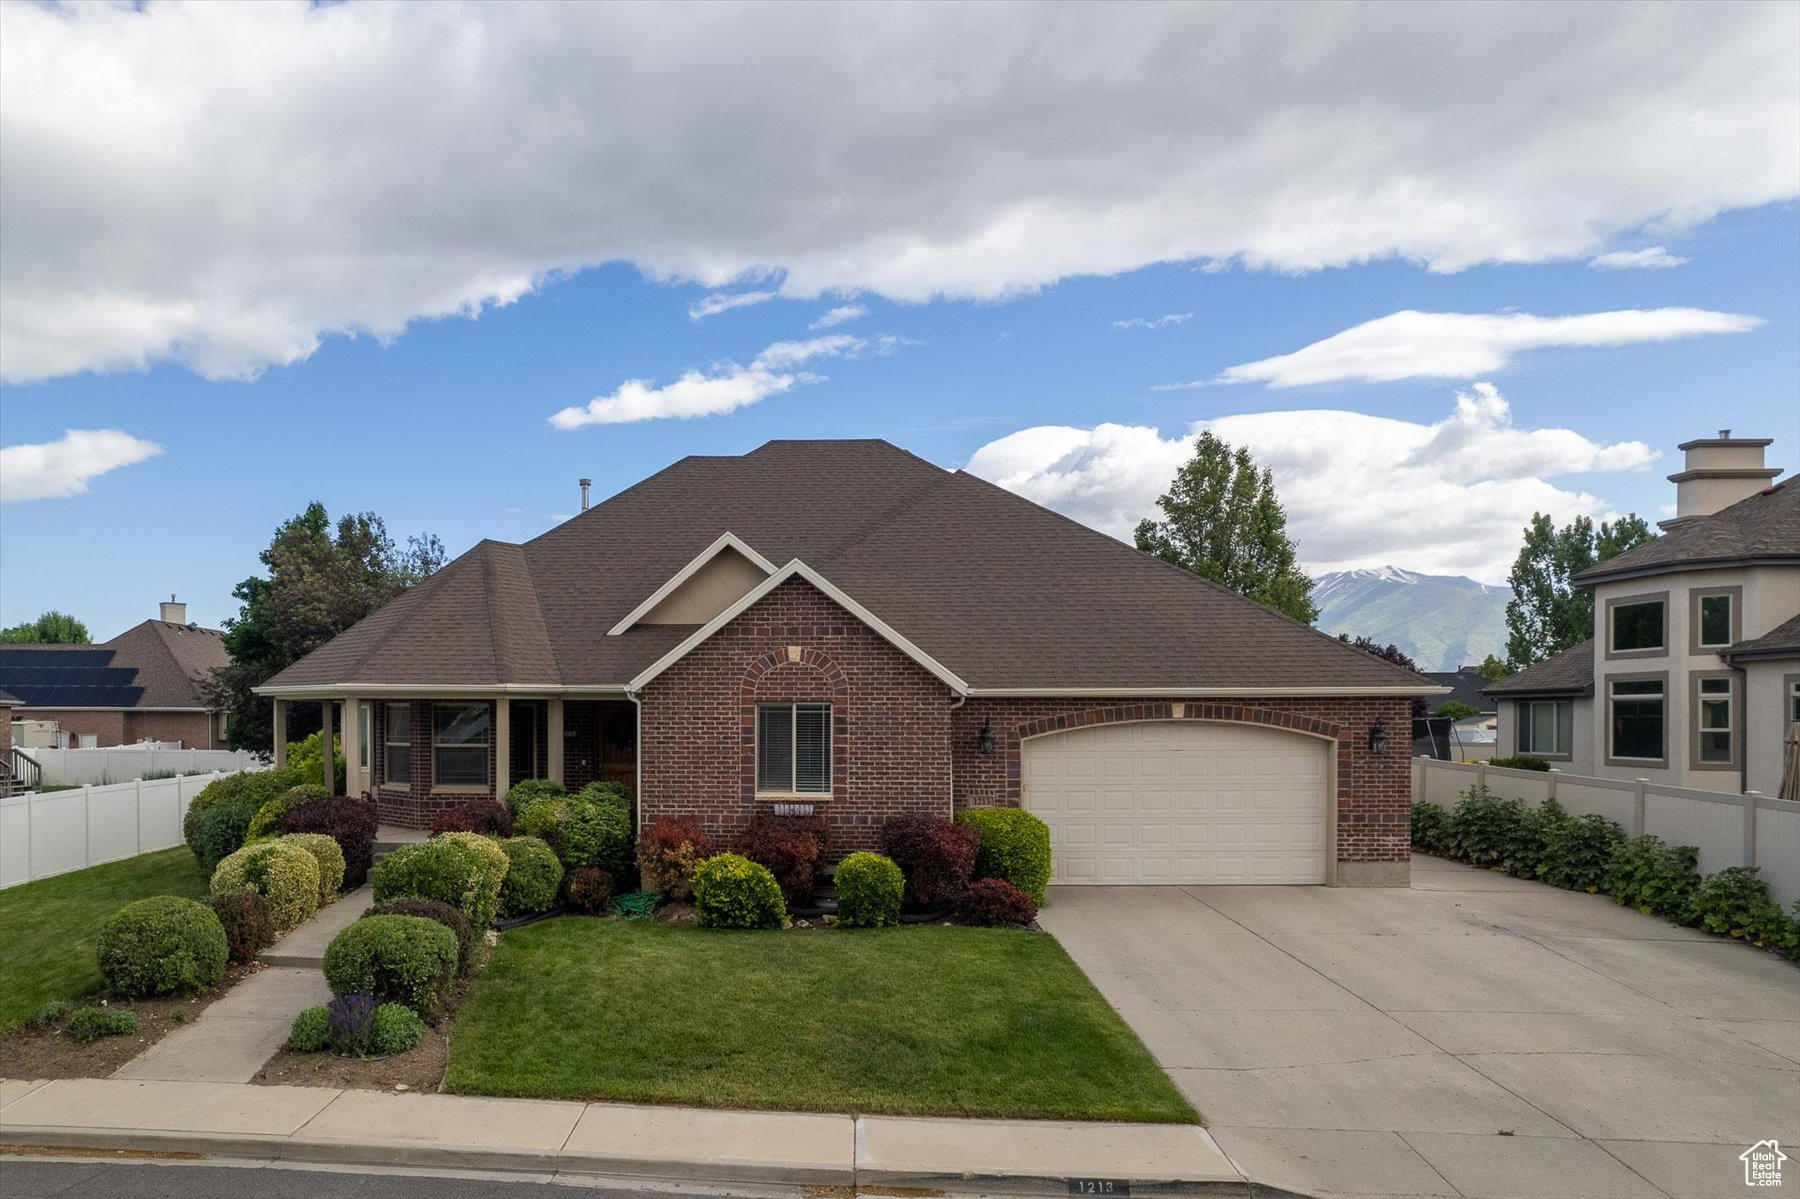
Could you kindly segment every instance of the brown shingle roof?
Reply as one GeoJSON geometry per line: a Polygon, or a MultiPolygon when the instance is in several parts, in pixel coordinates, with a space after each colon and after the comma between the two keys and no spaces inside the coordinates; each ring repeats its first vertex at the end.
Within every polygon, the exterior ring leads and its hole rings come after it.
{"type": "Polygon", "coordinates": [[[270,686],[327,686],[351,683],[479,685],[506,683],[621,686],[693,632],[692,627],[639,625],[617,637],[606,631],[727,530],[778,565],[797,557],[976,688],[1182,688],[1186,687],[1429,688],[1431,683],[975,477],[947,471],[882,441],[773,441],[742,457],[688,457],[520,547],[485,541],[410,592],[270,680],[270,686]]]}
{"type": "Polygon", "coordinates": [[[206,708],[200,689],[212,671],[230,664],[221,631],[156,620],[148,620],[98,645],[115,650],[111,665],[137,668],[135,684],[145,689],[136,706],[143,708],[206,708]]]}
{"type": "Polygon", "coordinates": [[[1503,698],[1521,695],[1546,694],[1567,694],[1592,695],[1594,687],[1594,643],[1592,638],[1497,682],[1485,689],[1484,694],[1503,698]]]}
{"type": "Polygon", "coordinates": [[[1736,644],[1720,653],[1721,658],[1734,662],[1741,660],[1800,658],[1800,613],[1796,615],[1761,637],[1736,644]]]}
{"type": "Polygon", "coordinates": [[[1584,586],[1613,579],[1665,573],[1671,571],[1756,563],[1800,563],[1800,487],[1792,477],[1709,516],[1685,520],[1653,540],[1610,559],[1575,576],[1573,582],[1584,586]]]}

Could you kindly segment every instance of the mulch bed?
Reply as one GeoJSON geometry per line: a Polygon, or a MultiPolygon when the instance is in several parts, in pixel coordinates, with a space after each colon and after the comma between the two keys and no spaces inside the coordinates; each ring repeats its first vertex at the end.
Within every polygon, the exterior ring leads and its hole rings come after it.
{"type": "Polygon", "coordinates": [[[0,1077],[25,1080],[106,1077],[176,1029],[193,1022],[210,1005],[246,977],[262,968],[256,964],[231,966],[219,984],[197,995],[185,997],[164,997],[131,1001],[94,995],[75,1002],[79,1006],[104,1004],[109,1010],[132,1010],[140,1020],[136,1035],[105,1037],[83,1045],[61,1031],[60,1023],[44,1027],[22,1026],[0,1035],[0,1077]],[[186,1017],[178,1022],[172,1014],[182,1012],[186,1017]]]}

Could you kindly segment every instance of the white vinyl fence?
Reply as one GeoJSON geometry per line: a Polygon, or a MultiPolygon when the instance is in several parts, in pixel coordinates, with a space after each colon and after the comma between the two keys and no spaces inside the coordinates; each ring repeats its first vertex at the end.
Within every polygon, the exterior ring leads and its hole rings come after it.
{"type": "Polygon", "coordinates": [[[33,792],[0,799],[0,888],[183,844],[182,822],[191,799],[226,771],[49,792],[33,792]]]}
{"type": "Polygon", "coordinates": [[[1482,781],[1500,798],[1519,798],[1535,805],[1552,798],[1574,815],[1597,813],[1622,826],[1628,836],[1652,834],[1669,844],[1698,847],[1700,872],[1707,875],[1729,866],[1757,866],[1773,898],[1786,908],[1800,898],[1800,802],[1768,797],[1754,792],[1739,794],[1680,788],[1646,782],[1514,769],[1416,758],[1413,765],[1413,799],[1453,807],[1466,789],[1482,781]]]}
{"type": "Polygon", "coordinates": [[[20,750],[39,764],[42,771],[41,785],[99,785],[126,782],[159,773],[195,774],[213,772],[230,773],[262,767],[262,759],[246,751],[179,749],[138,745],[117,747],[76,749],[33,748],[20,750]]]}

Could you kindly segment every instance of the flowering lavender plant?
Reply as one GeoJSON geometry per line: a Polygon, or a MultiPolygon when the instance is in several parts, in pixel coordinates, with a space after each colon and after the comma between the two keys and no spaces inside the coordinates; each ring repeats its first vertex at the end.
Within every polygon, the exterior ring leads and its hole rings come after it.
{"type": "Polygon", "coordinates": [[[379,1002],[368,990],[349,993],[333,1001],[328,1007],[329,1029],[329,1044],[332,1050],[340,1055],[363,1057],[369,1056],[372,1049],[372,1021],[379,1002]]]}

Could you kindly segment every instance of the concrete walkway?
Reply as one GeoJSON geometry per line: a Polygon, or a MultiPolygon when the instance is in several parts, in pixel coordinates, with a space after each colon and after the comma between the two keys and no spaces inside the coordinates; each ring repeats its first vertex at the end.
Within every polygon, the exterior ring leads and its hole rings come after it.
{"type": "Polygon", "coordinates": [[[1127,1182],[1139,1197],[1192,1192],[1246,1196],[1253,1192],[1206,1132],[1195,1126],[861,1117],[830,1114],[734,1111],[185,1082],[72,1079],[40,1083],[0,1082],[0,1143],[198,1153],[243,1158],[557,1173],[601,1173],[688,1181],[910,1187],[1068,1195],[1075,1179],[1127,1182]]]}
{"type": "Polygon", "coordinates": [[[260,956],[265,968],[239,982],[224,997],[207,1007],[193,1023],[176,1030],[120,1068],[112,1077],[122,1079],[231,1083],[247,1083],[286,1041],[295,1017],[307,1007],[329,1002],[332,996],[320,968],[324,951],[336,934],[360,916],[374,900],[367,885],[345,895],[290,932],[260,956]]]}
{"type": "Polygon", "coordinates": [[[1221,1147],[1255,1181],[1322,1196],[1432,1196],[1501,1199],[1530,1196],[1719,1196],[1744,1186],[1739,1154],[1763,1138],[1800,1143],[1800,970],[1766,953],[1617,907],[1609,898],[1576,893],[1416,856],[1411,890],[1272,887],[1056,888],[1039,917],[1136,1031],[1205,1119],[1221,1147]]]}

